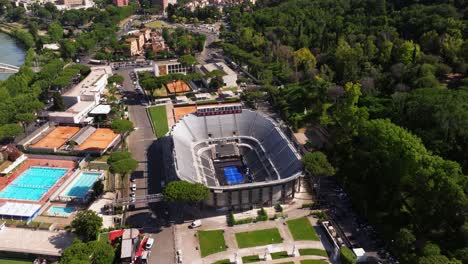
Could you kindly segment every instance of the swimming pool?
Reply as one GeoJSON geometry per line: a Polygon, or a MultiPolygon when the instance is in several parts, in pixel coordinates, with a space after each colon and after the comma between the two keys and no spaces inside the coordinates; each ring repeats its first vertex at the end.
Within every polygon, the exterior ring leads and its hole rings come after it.
{"type": "Polygon", "coordinates": [[[67,173],[68,169],[64,168],[36,167],[31,167],[24,172],[4,189],[0,193],[0,198],[9,199],[21,200],[38,201],[48,192],[50,188],[54,186],[60,178],[61,178],[67,173]]]}
{"type": "Polygon", "coordinates": [[[91,172],[82,172],[73,183],[70,187],[63,192],[62,196],[75,197],[83,198],[88,192],[92,187],[93,185],[99,178],[102,174],[101,173],[91,172]]]}
{"type": "Polygon", "coordinates": [[[76,211],[76,209],[72,207],[68,207],[52,206],[54,207],[50,207],[47,212],[48,212],[48,215],[55,216],[57,215],[62,216],[67,216],[76,211]]]}

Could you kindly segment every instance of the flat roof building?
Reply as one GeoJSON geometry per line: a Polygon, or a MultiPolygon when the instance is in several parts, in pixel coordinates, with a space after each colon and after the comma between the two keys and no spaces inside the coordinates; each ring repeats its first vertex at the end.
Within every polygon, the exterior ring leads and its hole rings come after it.
{"type": "MultiPolygon", "coordinates": [[[[235,72],[224,63],[220,62],[215,62],[217,63],[212,63],[203,65],[199,65],[195,66],[195,71],[204,75],[205,75],[216,70],[218,70],[224,72],[224,75],[222,76],[223,82],[223,87],[237,87],[237,73],[235,72]]],[[[203,81],[207,87],[211,80],[211,78],[204,78],[203,81]]]]}
{"type": "Polygon", "coordinates": [[[65,106],[69,106],[67,110],[60,112],[52,112],[48,113],[49,119],[51,121],[59,123],[82,123],[93,108],[98,105],[102,94],[104,91],[108,83],[108,79],[112,74],[112,70],[110,66],[98,66],[96,67],[91,67],[91,71],[86,78],[84,78],[81,82],[64,93],[62,96],[65,106]]]}

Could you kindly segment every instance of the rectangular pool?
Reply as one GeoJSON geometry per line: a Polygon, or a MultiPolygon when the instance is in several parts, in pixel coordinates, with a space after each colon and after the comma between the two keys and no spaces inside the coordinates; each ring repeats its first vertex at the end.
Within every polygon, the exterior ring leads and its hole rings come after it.
{"type": "Polygon", "coordinates": [[[4,189],[0,193],[0,198],[7,199],[22,200],[35,201],[39,201],[57,182],[61,178],[67,173],[68,169],[64,168],[36,167],[31,167],[19,176],[4,189]]]}
{"type": "Polygon", "coordinates": [[[61,195],[62,196],[75,197],[83,198],[88,192],[92,187],[94,183],[98,180],[102,173],[96,172],[81,172],[81,173],[74,181],[71,186],[66,189],[61,195]]]}
{"type": "Polygon", "coordinates": [[[76,209],[72,207],[68,207],[52,206],[54,207],[50,207],[47,212],[49,216],[68,216],[74,212],[76,211],[76,209]]]}

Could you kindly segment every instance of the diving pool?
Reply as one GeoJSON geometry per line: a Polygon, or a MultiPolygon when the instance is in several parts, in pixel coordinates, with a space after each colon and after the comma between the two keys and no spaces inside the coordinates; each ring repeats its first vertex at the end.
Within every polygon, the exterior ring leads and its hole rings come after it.
{"type": "Polygon", "coordinates": [[[54,207],[50,207],[47,212],[48,212],[48,216],[49,215],[55,216],[53,215],[67,216],[76,211],[76,209],[72,207],[68,207],[52,206],[54,207]]]}
{"type": "Polygon", "coordinates": [[[94,183],[98,180],[102,173],[90,172],[82,172],[75,180],[70,187],[63,192],[62,196],[75,197],[83,198],[88,192],[92,187],[94,183]]]}
{"type": "Polygon", "coordinates": [[[61,178],[67,173],[68,169],[64,168],[36,167],[30,167],[4,189],[0,193],[0,198],[7,199],[22,200],[35,201],[39,201],[57,182],[61,178]]]}

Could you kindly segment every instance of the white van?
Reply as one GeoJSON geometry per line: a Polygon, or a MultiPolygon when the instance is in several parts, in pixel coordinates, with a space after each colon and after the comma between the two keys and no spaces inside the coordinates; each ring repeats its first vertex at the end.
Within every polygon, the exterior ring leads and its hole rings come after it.
{"type": "Polygon", "coordinates": [[[146,241],[145,249],[147,250],[151,249],[154,243],[154,239],[152,238],[148,238],[147,243],[146,241]]]}
{"type": "Polygon", "coordinates": [[[192,222],[189,227],[192,228],[196,228],[201,226],[202,224],[201,220],[196,220],[192,222]]]}

